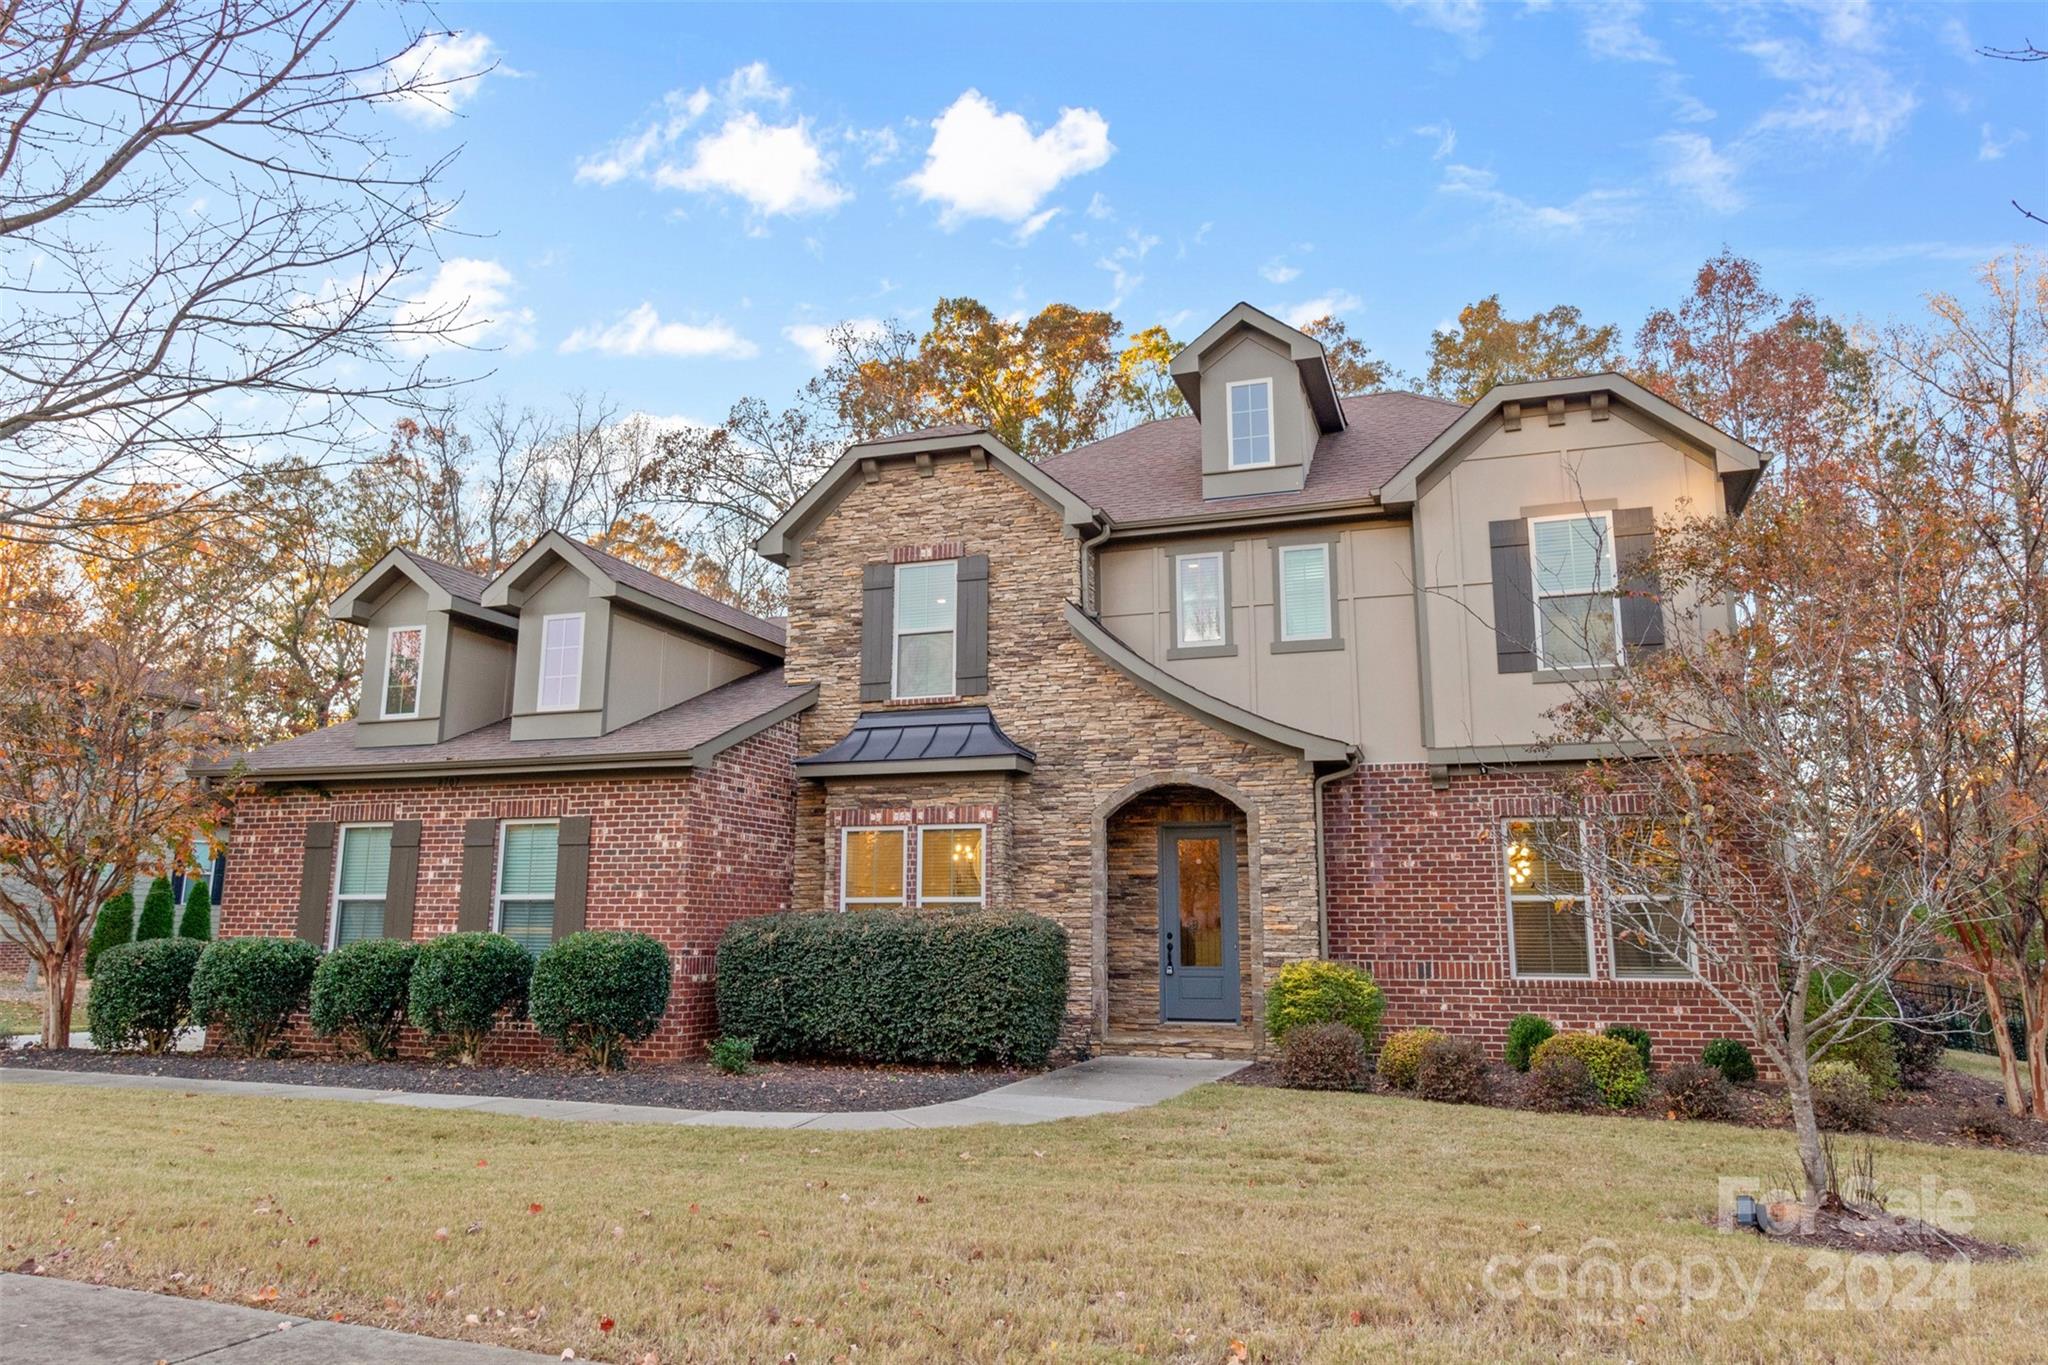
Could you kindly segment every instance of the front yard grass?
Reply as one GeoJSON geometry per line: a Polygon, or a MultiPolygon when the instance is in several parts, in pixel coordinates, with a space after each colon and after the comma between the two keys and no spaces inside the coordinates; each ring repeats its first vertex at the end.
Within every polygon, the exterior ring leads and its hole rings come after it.
{"type": "MultiPolygon", "coordinates": [[[[42,991],[40,987],[30,989],[17,980],[0,986],[0,1037],[28,1034],[40,1034],[42,1026],[42,991]]],[[[72,1025],[74,1032],[83,1032],[89,1028],[89,983],[80,981],[74,1006],[72,1025]]]]}
{"type": "Polygon", "coordinates": [[[1958,1277],[1879,1260],[1845,1274],[1843,1257],[1790,1251],[1709,1226],[1720,1176],[1780,1180],[1792,1166],[1786,1137],[1728,1126],[1559,1117],[1395,1099],[1210,1086],[1156,1109],[1053,1125],[853,1134],[578,1124],[371,1106],[12,1084],[0,1086],[0,1229],[10,1267],[32,1257],[48,1273],[547,1351],[609,1360],[1056,1360],[1711,1359],[2037,1359],[2048,1311],[2048,1161],[2021,1154],[1878,1143],[1885,1187],[1961,1192],[1977,1235],[2034,1249],[2027,1261],[1974,1264],[1958,1277]],[[1615,1293],[1543,1297],[1521,1272],[1546,1253],[1562,1255],[1569,1273],[1605,1259],[1638,1278],[1615,1293]]]}

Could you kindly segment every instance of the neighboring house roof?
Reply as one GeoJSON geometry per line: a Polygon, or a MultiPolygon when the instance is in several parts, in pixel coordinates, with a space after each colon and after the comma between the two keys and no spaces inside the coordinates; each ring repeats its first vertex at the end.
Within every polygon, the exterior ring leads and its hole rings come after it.
{"type": "Polygon", "coordinates": [[[600,596],[611,597],[687,627],[780,658],[787,642],[784,628],[556,531],[545,532],[486,586],[483,599],[487,608],[512,609],[526,584],[551,556],[563,560],[597,582],[600,596]]]}
{"type": "Polygon", "coordinates": [[[481,602],[486,579],[463,568],[438,561],[406,548],[393,548],[349,586],[328,608],[330,619],[369,625],[376,604],[399,579],[410,581],[425,592],[430,610],[444,611],[474,621],[508,630],[516,628],[516,617],[487,607],[481,602]]]}
{"type": "Polygon", "coordinates": [[[863,712],[845,738],[817,754],[794,760],[799,769],[811,777],[903,775],[979,771],[1032,772],[1036,756],[1008,738],[986,705],[935,710],[863,712]]]}
{"type": "Polygon", "coordinates": [[[816,698],[816,686],[786,684],[780,668],[772,668],[712,690],[598,737],[512,740],[509,718],[439,743],[401,746],[357,747],[353,720],[259,749],[240,757],[192,767],[199,776],[243,775],[261,782],[467,775],[538,771],[575,772],[626,769],[693,767],[707,763],[722,750],[810,706],[816,698]]]}
{"type": "Polygon", "coordinates": [[[1202,438],[1198,418],[1186,416],[1147,423],[1045,460],[1040,468],[1098,507],[1120,526],[1224,517],[1243,512],[1278,512],[1372,501],[1384,483],[1466,410],[1459,404],[1409,393],[1389,392],[1342,399],[1346,428],[1323,434],[1317,443],[1302,490],[1204,500],[1202,489],[1202,438]]]}
{"type": "Polygon", "coordinates": [[[1347,420],[1327,365],[1325,350],[1318,340],[1242,300],[1169,361],[1169,372],[1194,414],[1201,414],[1200,369],[1208,352],[1240,330],[1254,330],[1281,346],[1293,361],[1322,431],[1329,432],[1342,428],[1347,420]]]}

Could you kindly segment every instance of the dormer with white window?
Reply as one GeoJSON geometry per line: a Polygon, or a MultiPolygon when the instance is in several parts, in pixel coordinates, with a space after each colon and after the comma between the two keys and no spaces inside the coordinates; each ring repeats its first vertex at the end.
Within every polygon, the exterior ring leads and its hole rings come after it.
{"type": "Polygon", "coordinates": [[[438,743],[503,719],[510,713],[516,617],[481,604],[486,580],[468,571],[400,548],[387,554],[330,606],[330,617],[366,627],[365,657],[355,736],[359,748],[438,743]]]}
{"type": "Polygon", "coordinates": [[[1169,372],[1201,424],[1202,492],[1205,500],[1302,490],[1322,434],[1343,430],[1345,421],[1320,342],[1241,302],[1174,357],[1169,372]]]}

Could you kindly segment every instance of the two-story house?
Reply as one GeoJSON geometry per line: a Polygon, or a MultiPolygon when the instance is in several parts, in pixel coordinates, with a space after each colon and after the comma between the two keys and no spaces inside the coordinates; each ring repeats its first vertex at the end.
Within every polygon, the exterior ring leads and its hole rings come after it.
{"type": "MultiPolygon", "coordinates": [[[[263,790],[237,812],[237,907],[268,901],[269,916],[223,926],[336,940],[355,919],[407,934],[496,924],[540,942],[573,926],[631,925],[670,940],[685,978],[672,1045],[694,1050],[709,1038],[708,954],[732,917],[774,909],[1012,907],[1055,917],[1071,931],[1070,1039],[1077,1048],[1225,1052],[1257,1046],[1266,979],[1286,961],[1321,956],[1367,964],[1388,993],[1390,1026],[1429,1023],[1497,1044],[1513,1014],[1532,1009],[1568,1024],[1640,1023],[1674,1056],[1729,1028],[1685,963],[1648,954],[1568,869],[1550,862],[1548,766],[1587,756],[1548,745],[1547,713],[1580,679],[1663,645],[1666,609],[1642,567],[1658,516],[1739,513],[1761,456],[1616,374],[1503,386],[1469,408],[1404,393],[1340,397],[1315,340],[1242,303],[1185,348],[1171,368],[1193,415],[1143,425],[1034,465],[979,428],[943,428],[854,445],[756,545],[789,573],[787,633],[555,536],[488,584],[401,553],[353,587],[334,611],[369,628],[363,718],[248,757],[263,790]],[[504,884],[525,884],[531,821],[551,829],[552,920],[540,926],[504,884]],[[391,860],[352,880],[352,838],[374,853],[383,829],[391,860]]],[[[1691,916],[1678,902],[1628,912],[1691,916]]]]}

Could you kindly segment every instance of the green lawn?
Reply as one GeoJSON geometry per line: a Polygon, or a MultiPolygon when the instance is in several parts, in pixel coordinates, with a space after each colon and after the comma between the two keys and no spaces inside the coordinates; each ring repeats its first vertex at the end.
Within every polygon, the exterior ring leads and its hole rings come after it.
{"type": "MultiPolygon", "coordinates": [[[[1944,1064],[1954,1070],[2002,1085],[2002,1075],[1998,1058],[1989,1054],[1951,1049],[1944,1052],[1944,1064]]],[[[2020,1061],[2024,1070],[2024,1057],[2020,1061]]]]}
{"type": "MultiPolygon", "coordinates": [[[[0,988],[0,1037],[24,1034],[39,1034],[42,1026],[42,997],[40,988],[29,990],[17,982],[0,988]]],[[[73,1013],[73,1031],[83,1031],[89,1028],[89,983],[80,982],[73,1013]]]]}
{"type": "MultiPolygon", "coordinates": [[[[10,1265],[32,1255],[53,1273],[226,1301],[271,1301],[281,1310],[610,1360],[1188,1360],[1313,1360],[1634,1358],[1809,1359],[2038,1359],[2048,1291],[2042,1260],[1971,1266],[1963,1283],[1883,1262],[1845,1278],[1840,1257],[1790,1252],[1708,1226],[1720,1176],[1778,1178],[1791,1166],[1785,1137],[1741,1128],[1442,1107],[1417,1101],[1207,1086],[1156,1110],[1034,1127],[844,1134],[574,1124],[370,1106],[4,1084],[0,1079],[0,1228],[10,1265]],[[1641,1268],[1637,1288],[1550,1298],[1540,1272],[1548,1255],[1641,1268]],[[1878,1295],[1879,1279],[1907,1293],[1905,1302],[1878,1295]],[[1760,1285],[1749,1309],[1734,1277],[1760,1285]],[[1679,1270],[1695,1301],[1665,1285],[1679,1270]]],[[[1965,1193],[1978,1235],[2048,1250],[2047,1161],[2026,1155],[1884,1143],[1877,1147],[1885,1185],[1965,1193]]]]}

